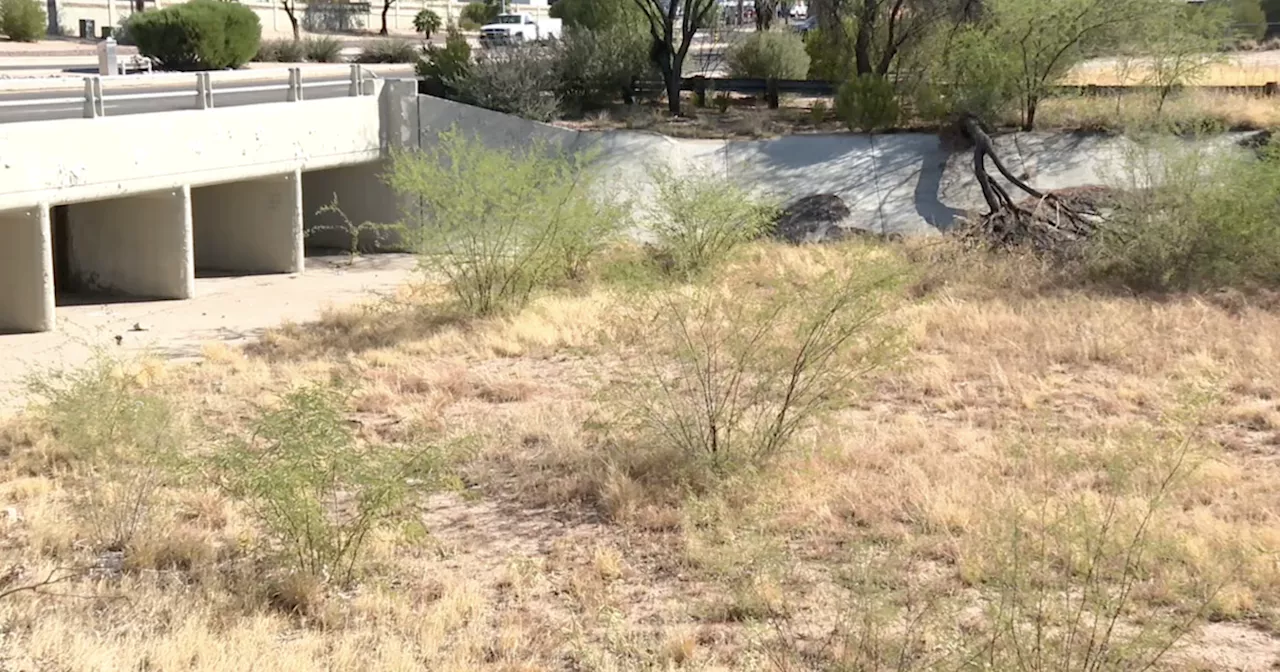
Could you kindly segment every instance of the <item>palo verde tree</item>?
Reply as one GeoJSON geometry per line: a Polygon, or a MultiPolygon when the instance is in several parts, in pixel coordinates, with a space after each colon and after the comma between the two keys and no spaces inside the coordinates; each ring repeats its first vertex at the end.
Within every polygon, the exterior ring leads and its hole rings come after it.
{"type": "Polygon", "coordinates": [[[681,114],[680,87],[684,63],[696,33],[714,20],[719,0],[633,0],[644,13],[652,42],[651,59],[661,71],[668,98],[668,109],[673,116],[681,114]]]}
{"type": "Polygon", "coordinates": [[[839,59],[851,61],[852,69],[846,74],[888,76],[904,57],[913,53],[933,32],[945,26],[960,24],[981,14],[982,0],[823,0],[814,4],[824,38],[830,48],[839,51],[839,59]]]}

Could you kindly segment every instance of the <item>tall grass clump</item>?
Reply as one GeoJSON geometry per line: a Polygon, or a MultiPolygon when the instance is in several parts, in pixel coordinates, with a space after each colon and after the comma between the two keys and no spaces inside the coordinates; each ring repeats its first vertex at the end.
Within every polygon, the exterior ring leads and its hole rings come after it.
{"type": "Polygon", "coordinates": [[[727,58],[731,76],[741,78],[786,79],[804,79],[809,70],[810,60],[803,38],[793,33],[776,31],[753,33],[738,44],[730,48],[727,58]]]}
{"type": "Polygon", "coordinates": [[[832,407],[848,400],[862,376],[889,361],[896,351],[895,332],[884,323],[897,274],[886,264],[867,258],[855,269],[807,277],[791,271],[761,281],[769,286],[758,290],[727,286],[700,286],[655,294],[640,308],[634,325],[638,348],[619,400],[621,412],[639,437],[674,456],[676,468],[686,467],[693,478],[709,475],[715,477],[757,470],[771,464],[813,420],[832,407]]]}
{"type": "Polygon", "coordinates": [[[53,432],[53,452],[42,457],[45,464],[32,466],[67,472],[77,494],[74,511],[85,536],[95,549],[127,552],[155,513],[158,491],[178,471],[183,438],[177,412],[162,394],[149,390],[145,384],[145,373],[128,363],[98,351],[86,366],[68,370],[39,372],[29,377],[26,388],[33,401],[32,414],[53,432]]]}
{"type": "Polygon", "coordinates": [[[422,54],[421,50],[411,41],[399,38],[373,40],[366,44],[355,58],[355,62],[367,64],[392,63],[418,63],[422,54]]]}
{"type": "Polygon", "coordinates": [[[329,36],[312,36],[301,41],[303,53],[308,62],[319,63],[337,63],[342,62],[342,42],[336,38],[329,36]]]}
{"type": "Polygon", "coordinates": [[[653,165],[647,171],[655,192],[648,198],[639,199],[641,216],[655,240],[657,253],[673,273],[687,277],[699,275],[725,260],[742,245],[765,234],[772,225],[777,210],[773,204],[760,200],[730,180],[716,175],[714,170],[691,169],[679,172],[667,166],[653,165]]]}
{"type": "Polygon", "coordinates": [[[398,194],[419,199],[423,206],[404,227],[418,236],[416,244],[424,271],[443,278],[464,310],[474,315],[488,315],[523,306],[535,291],[570,277],[580,276],[595,255],[622,227],[622,211],[596,195],[598,186],[588,170],[591,156],[535,141],[525,148],[491,149],[480,140],[453,129],[440,134],[428,150],[395,155],[387,181],[398,194]]]}
{"type": "Polygon", "coordinates": [[[430,485],[422,476],[436,474],[429,454],[391,445],[372,445],[356,439],[344,414],[345,392],[336,386],[318,384],[295,389],[286,394],[277,407],[260,409],[247,436],[230,436],[211,461],[220,486],[233,497],[244,502],[266,532],[283,564],[293,575],[339,586],[349,584],[355,577],[362,552],[374,531],[409,520],[408,497],[415,491],[410,479],[430,485]]]}
{"type": "Polygon", "coordinates": [[[1280,283],[1280,230],[1274,223],[1280,220],[1280,148],[1269,144],[1253,155],[1240,151],[1205,149],[1175,140],[1140,144],[1126,159],[1126,174],[1132,177],[1110,222],[1111,235],[1100,236],[1089,254],[1089,271],[1097,278],[1141,291],[1209,290],[1227,287],[1269,287],[1280,283]]]}

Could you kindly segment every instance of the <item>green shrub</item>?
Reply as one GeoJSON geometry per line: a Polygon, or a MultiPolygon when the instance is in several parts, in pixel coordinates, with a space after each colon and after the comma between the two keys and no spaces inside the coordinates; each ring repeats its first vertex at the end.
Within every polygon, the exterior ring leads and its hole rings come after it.
{"type": "Polygon", "coordinates": [[[464,16],[459,19],[456,26],[461,30],[466,31],[478,31],[482,25],[471,19],[464,16]]]}
{"type": "Polygon", "coordinates": [[[648,23],[642,9],[632,0],[560,0],[551,6],[549,13],[551,17],[562,19],[566,32],[575,29],[597,32],[619,31],[619,35],[647,35],[648,23]]]}
{"type": "Polygon", "coordinates": [[[355,438],[344,414],[344,393],[336,387],[315,385],[296,389],[286,394],[278,407],[260,409],[248,437],[229,437],[211,461],[219,485],[231,496],[244,501],[264,528],[280,556],[291,571],[318,581],[344,585],[352,580],[370,533],[392,523],[408,520],[409,510],[404,505],[411,492],[408,479],[436,475],[428,453],[415,453],[393,445],[369,445],[355,438]]]}
{"type": "Polygon", "coordinates": [[[131,551],[134,542],[155,511],[158,490],[179,469],[182,440],[175,412],[164,396],[146,389],[139,368],[97,350],[88,364],[80,368],[36,373],[27,379],[27,390],[33,401],[32,414],[54,431],[57,458],[43,466],[61,471],[68,467],[76,484],[75,516],[88,540],[96,550],[131,551]]]}
{"type": "Polygon", "coordinates": [[[423,211],[413,214],[405,227],[420,236],[417,246],[424,271],[444,278],[463,308],[473,314],[485,315],[523,306],[535,291],[579,272],[621,223],[610,221],[610,210],[593,196],[595,185],[588,169],[588,157],[539,143],[523,149],[500,150],[487,148],[481,141],[452,130],[442,133],[428,150],[394,155],[388,182],[399,195],[421,200],[423,211]]]}
{"type": "Polygon", "coordinates": [[[423,33],[424,37],[429,39],[432,33],[438,31],[442,25],[442,21],[439,15],[435,12],[429,9],[421,9],[415,16],[413,20],[414,29],[418,32],[423,33]]]}
{"type": "Polygon", "coordinates": [[[376,40],[367,44],[354,60],[359,63],[417,63],[421,58],[422,51],[410,41],[397,38],[376,40]]]}
{"type": "Polygon", "coordinates": [[[666,166],[659,166],[647,170],[656,192],[641,206],[645,223],[656,239],[657,252],[674,273],[688,277],[697,275],[723,261],[738,247],[764,234],[771,225],[775,211],[772,206],[760,203],[749,192],[730,181],[716,175],[714,170],[689,170],[679,174],[666,166]]]}
{"type": "Polygon", "coordinates": [[[261,36],[261,27],[257,15],[252,9],[234,2],[221,2],[217,0],[191,0],[185,3],[170,6],[160,10],[142,13],[130,25],[140,53],[153,59],[165,68],[179,70],[236,68],[242,65],[257,55],[261,36]]]}
{"type": "Polygon", "coordinates": [[[804,79],[808,72],[811,60],[801,36],[788,32],[756,32],[730,49],[727,57],[730,76],[741,78],[790,79],[804,79]]]}
{"type": "Polygon", "coordinates": [[[317,63],[335,63],[342,62],[342,42],[336,38],[327,36],[305,38],[302,42],[303,53],[307,61],[317,63]]]}
{"type": "Polygon", "coordinates": [[[474,2],[464,6],[460,13],[461,20],[474,24],[476,28],[492,23],[501,11],[500,5],[494,3],[478,2],[474,2]]]}
{"type": "Polygon", "coordinates": [[[887,78],[868,74],[852,78],[841,85],[836,98],[836,114],[853,131],[871,132],[891,127],[899,121],[900,109],[894,84],[887,78]]]}
{"type": "Polygon", "coordinates": [[[132,33],[131,25],[134,19],[149,10],[144,10],[144,12],[133,12],[121,18],[118,22],[116,28],[112,35],[119,45],[126,46],[136,46],[136,41],[132,33]]]}
{"type": "Polygon", "coordinates": [[[929,65],[928,83],[918,90],[916,104],[918,113],[924,118],[938,121],[957,117],[965,113],[971,113],[982,119],[994,119],[1000,116],[1017,96],[1016,65],[1008,51],[987,31],[966,27],[956,31],[947,45],[929,65]]]}
{"type": "Polygon", "coordinates": [[[425,56],[416,67],[417,76],[426,83],[426,93],[440,97],[450,97],[456,94],[457,87],[468,75],[471,63],[471,47],[458,28],[450,26],[448,30],[444,47],[428,46],[425,50],[425,56]]]}
{"type": "Polygon", "coordinates": [[[671,452],[677,470],[716,477],[766,467],[785,451],[795,436],[835,403],[847,402],[860,378],[893,356],[893,332],[879,323],[886,311],[894,274],[888,266],[869,261],[849,270],[808,279],[793,271],[763,280],[761,291],[744,293],[728,287],[696,287],[688,292],[660,292],[640,307],[634,326],[641,350],[619,391],[620,415],[629,421],[645,443],[671,452]]]}
{"type": "Polygon", "coordinates": [[[263,40],[253,61],[261,62],[298,63],[304,61],[304,44],[300,41],[289,39],[263,40]]]}
{"type": "Polygon", "coordinates": [[[1280,283],[1280,180],[1280,146],[1265,147],[1262,159],[1190,147],[1176,142],[1138,148],[1127,161],[1126,174],[1132,176],[1133,186],[1122,196],[1117,212],[1109,220],[1109,234],[1098,237],[1087,258],[1092,277],[1142,291],[1210,290],[1228,287],[1273,287],[1280,283]]]}
{"type": "Polygon", "coordinates": [[[650,71],[649,52],[650,40],[645,33],[618,28],[609,28],[596,31],[573,28],[566,32],[557,52],[558,90],[562,103],[578,111],[606,106],[618,100],[621,93],[634,77],[641,77],[650,71]]]}
{"type": "Polygon", "coordinates": [[[0,29],[11,41],[24,42],[30,42],[35,41],[47,33],[48,20],[44,3],[39,0],[0,0],[0,29]]]}
{"type": "Polygon", "coordinates": [[[561,106],[556,91],[559,82],[555,49],[531,44],[486,51],[469,66],[466,77],[457,81],[454,85],[458,99],[469,104],[542,122],[550,121],[556,117],[561,106]]]}
{"type": "MultiPolygon", "coordinates": [[[[837,82],[843,82],[853,74],[851,67],[855,60],[851,41],[834,31],[826,31],[816,28],[807,32],[803,39],[806,52],[811,60],[807,78],[814,80],[837,82]]],[[[846,19],[844,28],[845,34],[854,35],[855,25],[851,19],[846,19]]]]}

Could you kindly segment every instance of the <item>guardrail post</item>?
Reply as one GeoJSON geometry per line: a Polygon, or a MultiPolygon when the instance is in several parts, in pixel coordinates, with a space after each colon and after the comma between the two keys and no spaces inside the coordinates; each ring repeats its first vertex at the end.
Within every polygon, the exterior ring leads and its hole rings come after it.
{"type": "Polygon", "coordinates": [[[85,77],[85,91],[84,112],[83,116],[86,118],[95,118],[105,115],[105,107],[102,96],[101,81],[99,77],[85,77]]]}
{"type": "Polygon", "coordinates": [[[349,96],[353,97],[362,95],[363,83],[363,77],[361,65],[357,64],[351,64],[350,69],[350,75],[349,96]]]}
{"type": "Polygon", "coordinates": [[[294,102],[303,101],[304,97],[303,90],[301,69],[298,67],[289,68],[289,81],[288,102],[294,102]]]}
{"type": "Polygon", "coordinates": [[[206,72],[197,72],[196,89],[196,109],[209,109],[214,107],[213,101],[211,80],[210,73],[206,72]]]}

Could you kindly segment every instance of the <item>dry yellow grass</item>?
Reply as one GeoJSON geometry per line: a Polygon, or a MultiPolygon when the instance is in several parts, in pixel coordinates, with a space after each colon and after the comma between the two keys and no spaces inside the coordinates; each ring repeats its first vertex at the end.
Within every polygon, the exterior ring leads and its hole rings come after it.
{"type": "MultiPolygon", "coordinates": [[[[1272,52],[1223,55],[1218,62],[1211,62],[1196,70],[1195,76],[1185,83],[1203,86],[1260,86],[1273,82],[1280,82],[1280,61],[1272,52]]],[[[1141,59],[1117,62],[1113,59],[1100,59],[1076,67],[1062,80],[1065,85],[1127,86],[1144,84],[1151,81],[1150,66],[1141,59]]]]}
{"type": "MultiPolygon", "coordinates": [[[[351,418],[363,435],[403,441],[442,437],[470,438],[459,466],[473,491],[433,495],[421,508],[431,539],[413,544],[385,533],[373,541],[366,578],[348,591],[324,591],[310,585],[276,586],[302,613],[273,609],[251,548],[260,533],[239,505],[198,483],[169,488],[136,556],[119,578],[84,577],[0,600],[6,670],[194,669],[699,670],[810,669],[792,654],[816,646],[859,605],[848,588],[855,575],[875,576],[876,599],[896,600],[914,591],[944,591],[958,601],[1003,570],[995,554],[1009,525],[1030,512],[1116,500],[1122,527],[1133,524],[1148,502],[1140,494],[1186,448],[1187,466],[1153,526],[1135,613],[1196,608],[1202,598],[1185,590],[1198,579],[1215,585],[1207,608],[1218,623],[1200,630],[1178,660],[1211,669],[1263,670],[1280,658],[1280,646],[1270,636],[1280,614],[1280,317],[1257,300],[1227,295],[1145,299],[1061,289],[1035,264],[852,245],[837,247],[755,247],[725,271],[722,281],[744,296],[784,268],[808,273],[865,263],[869,256],[903,258],[915,273],[893,318],[905,331],[908,348],[900,365],[881,371],[762,478],[742,476],[735,487],[697,496],[656,487],[640,469],[643,456],[615,456],[600,437],[598,391],[619,377],[618,351],[643,341],[616,318],[634,298],[626,291],[604,287],[543,297],[515,316],[475,321],[445,311],[435,291],[412,291],[388,304],[328,315],[319,324],[282,326],[246,352],[211,346],[200,365],[151,371],[146,380],[212,428],[242,427],[250,404],[271,399],[293,384],[341,372],[360,383],[351,418]]],[[[96,557],[74,515],[73,478],[45,459],[57,441],[36,423],[19,418],[0,433],[10,458],[0,475],[1,568],[26,567],[16,584],[96,557]]]]}

